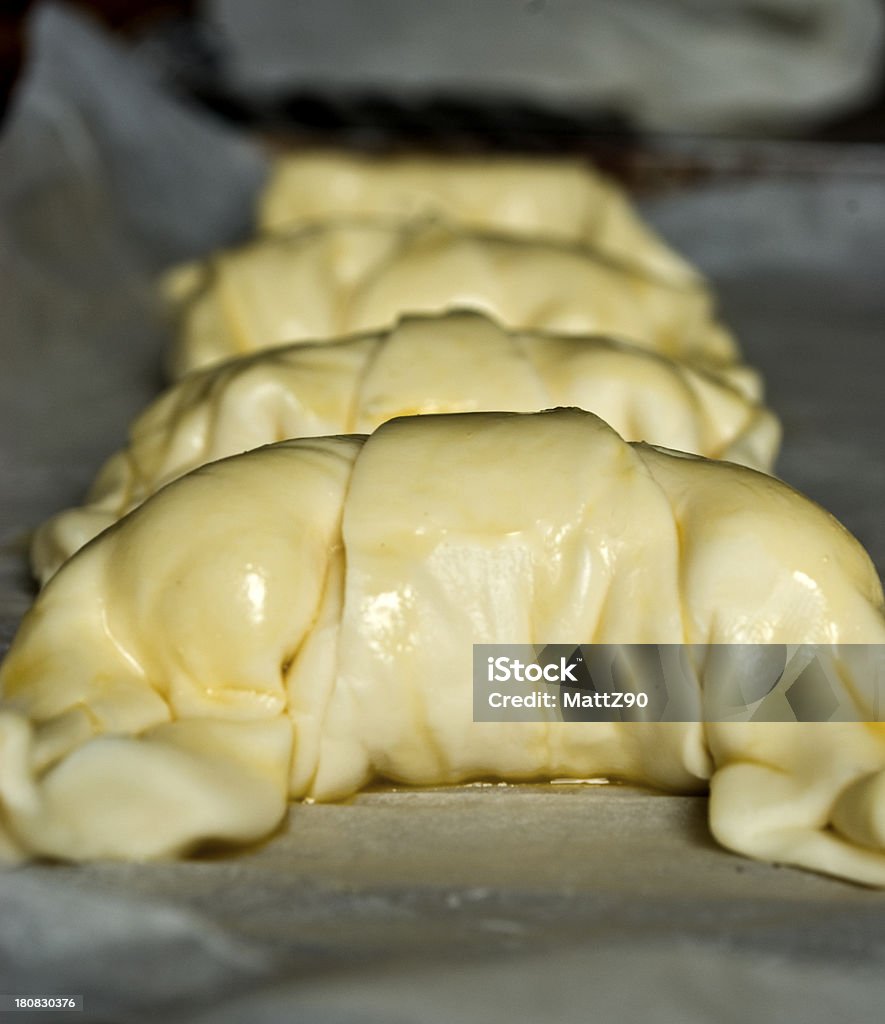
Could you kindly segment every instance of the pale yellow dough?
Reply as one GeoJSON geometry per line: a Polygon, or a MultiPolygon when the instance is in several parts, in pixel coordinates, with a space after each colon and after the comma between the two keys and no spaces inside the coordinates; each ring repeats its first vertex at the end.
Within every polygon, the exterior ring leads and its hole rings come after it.
{"type": "Polygon", "coordinates": [[[773,415],[718,375],[631,346],[602,339],[509,332],[481,314],[463,312],[434,317],[411,317],[387,331],[322,345],[303,343],[246,357],[189,376],[161,396],[132,426],[129,447],[111,457],[92,487],[85,506],[61,512],[36,531],[31,554],[35,573],[44,583],[71,554],[166,483],[207,462],[287,438],[343,433],[369,433],[385,421],[399,415],[496,410],[531,411],[570,404],[596,412],[627,440],[648,440],[673,448],[770,470],[777,450],[780,429],[773,415]]]}
{"type": "Polygon", "coordinates": [[[500,157],[401,155],[383,157],[331,151],[306,151],[278,157],[273,164],[270,181],[261,200],[260,227],[275,232],[344,216],[375,217],[403,220],[433,216],[470,229],[546,237],[561,241],[586,244],[625,263],[675,283],[688,283],[699,276],[684,260],[667,247],[635,213],[622,189],[583,161],[500,157]]]}
{"type": "MultiPolygon", "coordinates": [[[[831,516],[777,480],[741,467],[626,443],[597,416],[569,409],[538,414],[484,413],[393,419],[371,436],[293,440],[205,466],[162,490],[69,561],[39,596],[0,671],[0,831],[7,850],[72,859],[161,857],[182,854],[204,839],[245,841],[266,836],[281,822],[288,798],[340,799],[378,775],[407,783],[451,783],[489,775],[511,780],[609,775],[686,793],[710,787],[713,834],[733,850],[885,886],[885,732],[864,722],[713,724],[473,723],[470,648],[477,642],[574,643],[834,643],[837,672],[849,695],[864,690],[864,663],[849,645],[885,643],[881,585],[864,550],[831,516]]],[[[700,689],[715,685],[717,666],[712,658],[699,667],[700,689]]]]}
{"type": "MultiPolygon", "coordinates": [[[[692,358],[717,366],[733,364],[739,359],[733,339],[713,318],[709,292],[698,284],[671,285],[581,248],[547,240],[468,233],[442,223],[416,222],[398,226],[375,221],[336,221],[262,239],[171,271],[163,284],[179,331],[169,362],[174,377],[234,356],[301,340],[325,340],[348,333],[383,329],[408,312],[438,313],[459,307],[482,311],[511,327],[574,334],[606,334],[670,356],[692,358]]],[[[755,395],[760,391],[757,378],[745,366],[732,371],[735,381],[755,395]]]]}

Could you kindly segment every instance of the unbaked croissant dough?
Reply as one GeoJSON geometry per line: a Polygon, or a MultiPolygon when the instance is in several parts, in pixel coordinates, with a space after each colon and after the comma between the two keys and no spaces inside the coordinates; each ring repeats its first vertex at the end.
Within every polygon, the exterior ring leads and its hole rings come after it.
{"type": "MultiPolygon", "coordinates": [[[[712,317],[710,294],[700,285],[671,286],[582,249],[544,240],[464,233],[443,224],[419,222],[399,226],[354,221],[322,224],[290,234],[264,238],[171,271],[164,284],[180,331],[169,363],[174,376],[230,357],[301,340],[323,340],[349,333],[385,328],[407,312],[439,312],[460,307],[484,311],[511,327],[541,329],[570,334],[606,334],[671,356],[695,358],[722,365],[739,359],[733,339],[712,317]]],[[[759,381],[744,367],[735,378],[756,395],[759,381]]]]}
{"type": "Polygon", "coordinates": [[[683,284],[698,278],[693,269],[667,246],[637,216],[623,192],[614,183],[582,161],[493,157],[401,155],[382,157],[331,151],[306,151],[276,158],[262,201],[260,220],[262,228],[279,231],[344,216],[371,216],[399,220],[436,216],[470,229],[547,237],[567,242],[588,244],[620,261],[673,282],[683,284]]]}
{"type": "MultiPolygon", "coordinates": [[[[608,775],[679,791],[703,790],[712,775],[710,818],[714,834],[733,850],[885,886],[885,731],[876,723],[477,723],[472,720],[471,656],[473,643],[546,643],[835,644],[839,673],[849,695],[863,688],[852,645],[885,642],[882,589],[864,550],[831,516],[777,480],[734,465],[628,444],[593,414],[567,409],[537,414],[483,413],[396,419],[369,436],[299,439],[210,464],[166,487],[71,559],[41,593],[0,670],[0,821],[7,850],[73,859],[157,857],[184,853],[206,838],[243,842],[266,835],[281,822],[288,797],[342,798],[378,776],[413,784],[451,783],[492,774],[507,780],[608,775]]],[[[714,684],[712,660],[699,670],[703,689],[714,684]]]]}
{"type": "Polygon", "coordinates": [[[674,448],[770,470],[779,440],[779,426],[772,414],[715,375],[637,348],[605,339],[510,333],[481,314],[463,312],[434,317],[409,317],[387,332],[320,345],[300,344],[265,352],[190,375],[158,399],[132,426],[129,447],[113,456],[99,475],[84,506],[63,511],[36,531],[31,553],[35,573],[44,583],[74,551],[163,485],[206,462],[286,438],[343,433],[368,433],[385,421],[399,415],[492,410],[534,411],[560,405],[573,405],[596,412],[627,440],[649,440],[674,448]]]}

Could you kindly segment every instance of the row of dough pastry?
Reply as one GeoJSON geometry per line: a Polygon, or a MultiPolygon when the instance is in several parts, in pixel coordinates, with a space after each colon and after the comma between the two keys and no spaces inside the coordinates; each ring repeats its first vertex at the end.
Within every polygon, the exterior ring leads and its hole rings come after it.
{"type": "Polygon", "coordinates": [[[758,403],[762,385],[756,372],[739,362],[735,343],[713,317],[711,297],[703,283],[640,222],[621,193],[601,176],[570,162],[399,157],[386,160],[319,153],[278,160],[262,206],[262,225],[286,230],[171,271],[164,284],[178,328],[170,363],[176,376],[304,339],[334,346],[326,356],[308,347],[190,381],[166,396],[135,425],[129,450],[105,467],[82,508],[62,513],[37,531],[32,548],[33,572],[44,582],[65,558],[156,487],[205,461],[288,436],[370,428],[399,412],[477,409],[531,410],[573,403],[603,415],[627,436],[771,469],[779,440],[779,425],[758,403]],[[344,333],[389,329],[404,313],[450,311],[459,307],[483,310],[511,328],[562,332],[569,337],[513,335],[458,315],[395,331],[378,358],[370,341],[337,342],[344,333]],[[400,392],[387,409],[373,411],[371,389],[400,392]],[[218,424],[201,437],[198,423],[208,415],[218,424]],[[369,397],[365,410],[347,400],[357,395],[369,397]]]}
{"type": "MultiPolygon", "coordinates": [[[[883,640],[882,592],[864,551],[831,518],[778,482],[747,470],[626,444],[594,416],[572,410],[533,416],[479,414],[398,420],[371,436],[294,441],[205,466],[149,497],[151,491],[200,463],[294,433],[364,430],[402,412],[587,403],[628,435],[767,467],[776,447],[776,423],[756,402],[760,384],[717,323],[704,285],[643,228],[611,187],[585,172],[501,163],[492,174],[464,161],[376,161],[322,156],[281,164],[265,200],[265,220],[293,230],[173,273],[170,284],[183,329],[173,362],[179,372],[240,355],[226,366],[188,375],[137,422],[128,449],[111,459],[84,509],[65,514],[37,539],[45,571],[118,516],[148,499],[62,567],[27,618],[0,675],[7,713],[0,723],[0,830],[12,855],[148,857],[178,854],[207,838],[247,842],[276,827],[289,797],[340,798],[376,775],[415,783],[450,782],[490,774],[513,779],[606,774],[686,792],[712,784],[711,825],[731,849],[884,885],[880,727],[861,724],[485,724],[472,722],[468,654],[476,642],[839,643],[834,671],[852,694],[866,668],[850,646],[883,640]],[[484,309],[513,331],[474,314],[413,318],[390,330],[401,313],[456,307],[484,309]],[[323,341],[243,357],[299,337],[323,341]],[[371,329],[382,332],[335,342],[342,331],[371,329]],[[529,326],[574,337],[527,334],[529,326]],[[619,341],[585,337],[604,329],[619,341]]],[[[713,662],[698,667],[698,687],[716,685],[713,662]]]]}
{"type": "MultiPolygon", "coordinates": [[[[818,644],[832,645],[834,673],[863,720],[863,646],[885,642],[885,612],[880,583],[862,547],[829,515],[781,482],[749,469],[625,442],[599,418],[575,409],[533,414],[478,413],[394,419],[371,435],[287,441],[205,466],[165,487],[65,564],[37,599],[0,671],[6,711],[0,718],[0,840],[10,855],[142,858],[183,854],[207,838],[241,842],[265,836],[279,824],[289,797],[341,798],[378,776],[414,784],[449,783],[491,775],[513,780],[606,775],[682,792],[711,788],[710,819],[714,835],[731,850],[885,886],[885,728],[864,721],[768,723],[473,723],[470,655],[475,642],[565,643],[818,644]]],[[[717,661],[701,659],[696,666],[699,690],[717,686],[717,661]]]]}
{"type": "MultiPolygon", "coordinates": [[[[509,326],[581,334],[606,334],[667,354],[722,364],[736,364],[739,355],[733,339],[714,318],[710,295],[699,275],[642,223],[619,188],[579,161],[398,156],[383,158],[317,151],[278,159],[263,198],[260,221],[264,232],[255,242],[176,269],[168,277],[165,288],[180,329],[169,362],[173,375],[255,349],[305,339],[316,340],[389,325],[402,312],[438,312],[460,306],[485,311],[509,326]]],[[[759,380],[747,367],[734,366],[731,372],[757,398],[760,392],[759,380]]]]}
{"type": "Polygon", "coordinates": [[[603,339],[510,332],[478,313],[455,312],[435,317],[408,317],[386,332],[322,344],[302,343],[266,351],[188,375],[152,404],[132,427],[128,446],[105,465],[83,506],[60,513],[37,531],[31,551],[35,572],[43,582],[82,545],[166,483],[204,463],[285,438],[343,433],[366,433],[399,415],[494,410],[529,411],[571,405],[596,412],[627,440],[651,438],[665,446],[770,470],[777,448],[780,428],[772,414],[728,383],[727,375],[704,371],[646,350],[603,339]]]}

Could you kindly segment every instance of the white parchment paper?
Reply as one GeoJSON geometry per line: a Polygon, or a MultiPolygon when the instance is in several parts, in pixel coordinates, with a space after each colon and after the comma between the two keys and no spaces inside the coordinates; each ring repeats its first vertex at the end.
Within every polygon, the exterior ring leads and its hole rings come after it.
{"type": "MultiPolygon", "coordinates": [[[[624,787],[482,787],[366,794],[343,806],[295,806],[281,835],[247,855],[159,865],[29,866],[0,874],[0,993],[83,993],[88,1021],[326,1022],[584,1020],[860,1022],[879,1018],[885,999],[885,895],[803,873],[745,861],[715,847],[706,830],[704,799],[659,796],[624,787]]],[[[174,101],[134,59],[62,9],[43,8],[34,18],[34,58],[0,142],[0,639],[8,640],[31,596],[23,548],[29,528],[78,498],[104,456],[121,444],[127,423],[157,390],[165,332],[152,303],[151,272],[168,262],[236,239],[247,232],[265,168],[258,148],[174,101]]],[[[750,360],[762,369],[787,432],[780,473],[842,517],[885,568],[885,427],[883,326],[885,322],[885,156],[871,152],[862,170],[792,170],[759,178],[720,178],[648,204],[647,212],[673,242],[708,271],[750,360]]]]}

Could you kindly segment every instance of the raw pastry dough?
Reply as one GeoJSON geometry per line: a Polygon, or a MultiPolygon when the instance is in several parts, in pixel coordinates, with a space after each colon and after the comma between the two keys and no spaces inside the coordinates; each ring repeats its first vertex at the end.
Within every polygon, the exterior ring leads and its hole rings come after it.
{"type": "MultiPolygon", "coordinates": [[[[683,792],[703,789],[712,774],[711,823],[716,837],[735,850],[885,886],[885,732],[878,723],[770,724],[473,723],[470,652],[472,643],[835,643],[840,676],[849,694],[863,688],[852,644],[882,644],[885,638],[882,588],[862,547],[828,514],[775,479],[732,465],[625,443],[593,414],[569,409],[537,414],[482,413],[393,419],[369,437],[299,439],[210,464],[166,487],[69,561],[47,586],[26,618],[0,673],[5,712],[0,718],[0,804],[7,847],[70,859],[159,857],[184,853],[204,838],[244,841],[266,835],[281,822],[288,797],[343,798],[377,775],[412,784],[452,783],[491,773],[507,780],[608,774],[683,792]]],[[[700,669],[704,689],[715,683],[713,659],[700,669]]]]}
{"type": "Polygon", "coordinates": [[[773,415],[716,376],[637,348],[603,339],[510,333],[482,315],[464,312],[435,317],[411,317],[388,332],[321,345],[300,344],[237,360],[187,377],[155,402],[133,425],[128,448],[112,457],[100,473],[84,507],[64,511],[37,530],[31,551],[35,573],[44,583],[74,551],[166,483],[204,463],[285,438],[343,433],[369,433],[384,421],[400,415],[491,410],[533,411],[560,405],[574,405],[596,412],[627,440],[651,440],[667,446],[769,470],[778,448],[779,426],[773,415]]]}
{"type": "Polygon", "coordinates": [[[341,217],[378,217],[399,220],[436,216],[473,230],[540,236],[567,242],[588,244],[624,263],[682,285],[698,278],[694,270],[667,246],[636,215],[624,193],[614,183],[582,161],[492,157],[371,156],[331,151],[310,151],[277,158],[262,201],[261,226],[274,232],[341,217]]]}
{"type": "MultiPolygon", "coordinates": [[[[710,294],[700,285],[671,286],[581,249],[543,240],[463,233],[445,225],[420,222],[398,227],[375,222],[338,222],[312,227],[288,235],[268,237],[169,272],[165,288],[180,327],[170,366],[174,376],[233,356],[301,340],[323,340],[349,333],[385,328],[407,312],[439,312],[460,307],[483,311],[514,328],[536,328],[570,334],[607,334],[671,356],[700,358],[714,364],[733,363],[738,357],[733,339],[712,319],[710,294]]],[[[758,382],[745,367],[739,378],[758,395],[758,382]]]]}

